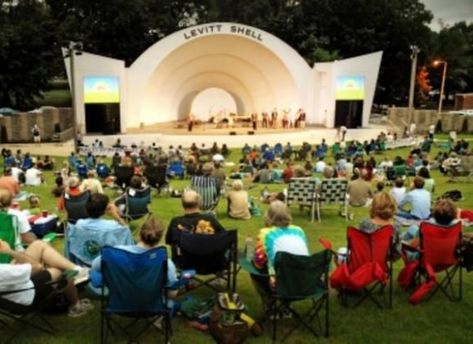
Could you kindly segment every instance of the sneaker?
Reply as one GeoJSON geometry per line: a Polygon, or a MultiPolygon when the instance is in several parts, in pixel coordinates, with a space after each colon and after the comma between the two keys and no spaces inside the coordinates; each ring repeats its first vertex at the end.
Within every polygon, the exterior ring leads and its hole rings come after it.
{"type": "Polygon", "coordinates": [[[79,269],[77,274],[74,278],[74,285],[78,285],[88,281],[90,280],[90,268],[84,267],[83,267],[79,269]]]}
{"type": "Polygon", "coordinates": [[[70,308],[68,312],[68,316],[74,318],[80,317],[84,315],[89,312],[89,311],[94,309],[94,306],[89,299],[81,299],[77,304],[71,307],[70,308]]]}

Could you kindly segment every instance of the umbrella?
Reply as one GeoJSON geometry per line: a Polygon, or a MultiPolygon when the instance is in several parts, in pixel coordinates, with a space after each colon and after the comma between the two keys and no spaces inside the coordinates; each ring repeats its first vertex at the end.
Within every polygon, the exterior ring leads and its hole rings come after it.
{"type": "Polygon", "coordinates": [[[3,115],[12,115],[17,113],[18,111],[15,110],[8,107],[3,107],[1,108],[0,109],[0,114],[3,115]]]}

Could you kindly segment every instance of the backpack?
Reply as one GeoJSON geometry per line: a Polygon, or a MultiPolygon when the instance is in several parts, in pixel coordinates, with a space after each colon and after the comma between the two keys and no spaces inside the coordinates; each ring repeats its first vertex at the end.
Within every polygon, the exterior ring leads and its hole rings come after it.
{"type": "Polygon", "coordinates": [[[460,252],[460,255],[462,259],[461,262],[461,266],[463,267],[469,272],[473,270],[473,240],[469,239],[471,240],[464,240],[464,242],[460,252]]]}
{"type": "Polygon", "coordinates": [[[236,344],[243,343],[250,333],[250,330],[247,322],[241,319],[241,317],[245,307],[237,293],[218,293],[217,297],[217,301],[213,309],[210,319],[209,327],[210,333],[218,344],[236,344]]]}
{"type": "Polygon", "coordinates": [[[463,196],[461,191],[457,190],[451,190],[446,192],[439,198],[442,199],[449,199],[455,202],[463,199],[463,196]]]}

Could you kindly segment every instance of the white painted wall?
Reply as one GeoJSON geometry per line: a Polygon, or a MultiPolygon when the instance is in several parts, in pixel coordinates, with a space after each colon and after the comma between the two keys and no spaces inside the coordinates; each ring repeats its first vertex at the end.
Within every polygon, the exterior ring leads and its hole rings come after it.
{"type": "MultiPolygon", "coordinates": [[[[116,76],[119,78],[120,96],[120,113],[121,131],[125,133],[128,126],[128,119],[132,113],[126,111],[129,98],[127,86],[127,73],[124,61],[84,52],[80,55],[76,55],[74,62],[75,64],[75,74],[76,106],[75,110],[78,127],[82,132],[85,132],[85,117],[84,90],[83,81],[85,76],[116,76]]],[[[70,59],[65,57],[65,62],[67,74],[70,84],[70,59]]]]}
{"type": "Polygon", "coordinates": [[[220,88],[209,88],[197,94],[192,102],[191,111],[195,116],[197,118],[204,121],[208,121],[211,117],[226,116],[232,113],[237,113],[237,107],[234,99],[231,94],[220,88]]]}

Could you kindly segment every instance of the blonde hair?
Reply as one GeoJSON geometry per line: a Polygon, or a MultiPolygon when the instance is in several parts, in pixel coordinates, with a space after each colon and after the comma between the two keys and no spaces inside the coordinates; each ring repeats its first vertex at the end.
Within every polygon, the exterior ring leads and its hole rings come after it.
{"type": "Polygon", "coordinates": [[[232,190],[237,191],[239,191],[243,189],[243,182],[240,180],[234,180],[232,184],[232,190]]]}
{"type": "Polygon", "coordinates": [[[265,215],[265,226],[285,227],[289,226],[292,222],[292,218],[289,209],[286,204],[278,200],[271,203],[265,215]]]}
{"type": "Polygon", "coordinates": [[[12,194],[8,189],[0,188],[0,207],[3,208],[9,208],[12,203],[13,198],[12,194]]]}
{"type": "Polygon", "coordinates": [[[374,195],[372,204],[369,212],[371,218],[378,217],[384,220],[389,220],[393,218],[396,212],[397,208],[396,202],[390,194],[386,192],[379,192],[374,195]]]}
{"type": "Polygon", "coordinates": [[[40,197],[37,195],[31,195],[28,199],[29,203],[29,207],[32,208],[39,208],[40,206],[40,197]]]}

